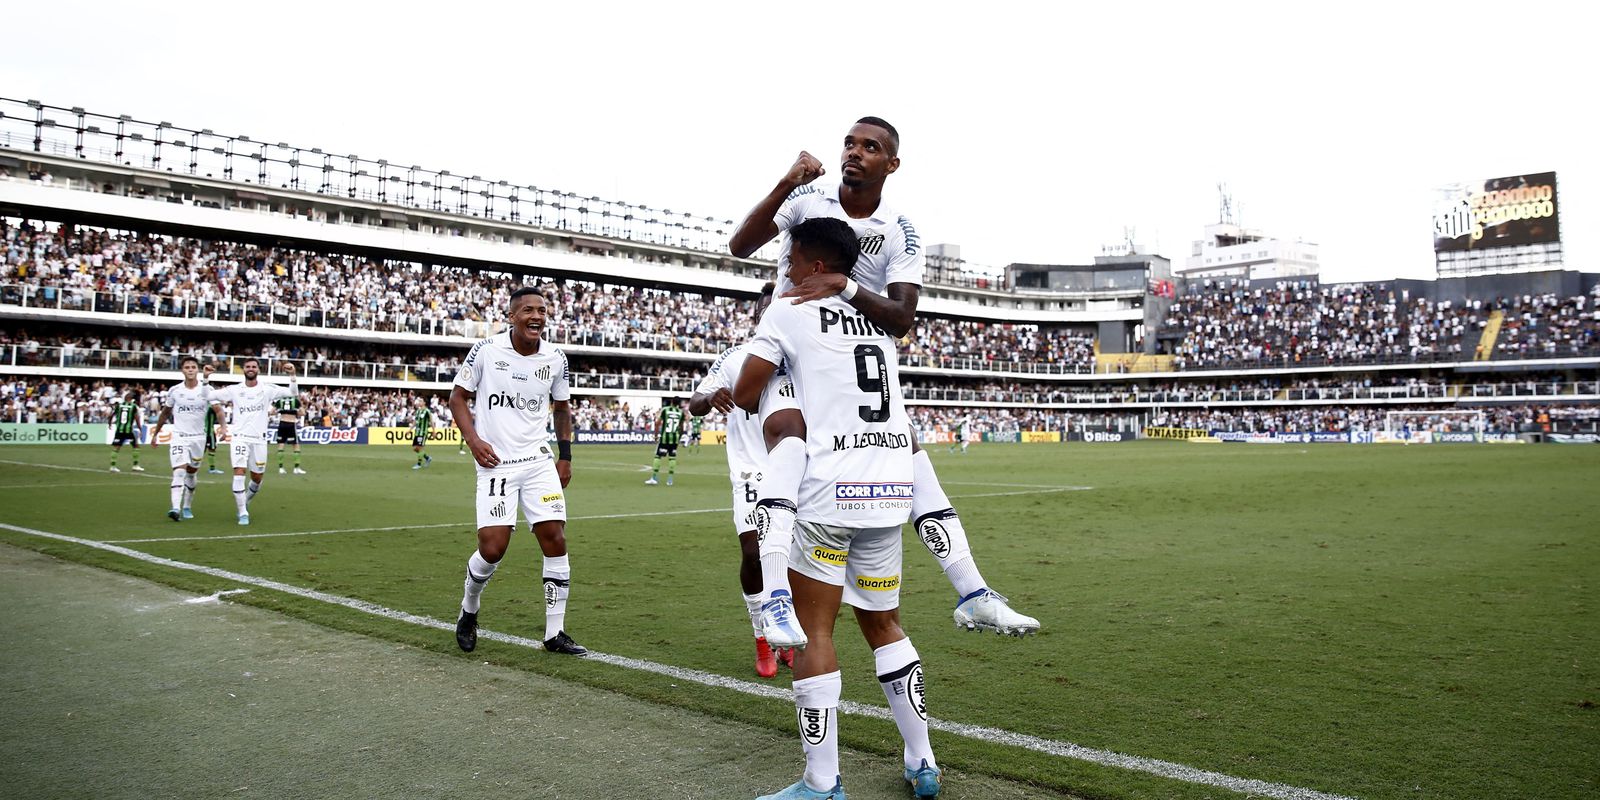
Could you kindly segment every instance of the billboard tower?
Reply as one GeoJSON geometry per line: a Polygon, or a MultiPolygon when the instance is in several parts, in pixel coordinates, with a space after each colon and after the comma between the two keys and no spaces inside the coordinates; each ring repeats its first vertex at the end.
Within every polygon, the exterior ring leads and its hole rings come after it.
{"type": "Polygon", "coordinates": [[[1563,251],[1560,235],[1556,173],[1546,172],[1459,183],[1439,189],[1433,220],[1435,260],[1438,278],[1488,274],[1557,270],[1563,267],[1563,251]]]}

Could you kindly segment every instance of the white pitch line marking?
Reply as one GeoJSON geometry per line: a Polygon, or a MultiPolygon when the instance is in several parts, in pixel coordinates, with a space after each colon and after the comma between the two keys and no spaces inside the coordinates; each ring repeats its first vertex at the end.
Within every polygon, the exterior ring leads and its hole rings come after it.
{"type": "Polygon", "coordinates": [[[187,599],[183,602],[187,604],[197,604],[220,603],[220,598],[247,593],[251,590],[245,589],[233,589],[231,590],[222,590],[207,596],[187,599]]]}
{"type": "MultiPolygon", "coordinates": [[[[454,527],[471,528],[474,523],[468,522],[455,523],[338,529],[293,532],[202,536],[138,538],[103,541],[114,544],[152,543],[191,541],[221,541],[313,536],[358,533],[403,531],[454,527]]],[[[634,518],[726,512],[733,511],[732,507],[710,508],[667,511],[572,516],[567,521],[634,518]]],[[[1094,488],[1086,486],[1067,486],[1040,490],[952,495],[953,499],[1046,494],[1070,491],[1085,491],[1094,488]]]]}
{"type": "MultiPolygon", "coordinates": [[[[102,469],[42,463],[0,459],[0,463],[56,470],[89,472],[100,474],[107,474],[108,470],[102,469]]],[[[147,472],[134,473],[130,471],[128,475],[165,480],[170,480],[170,468],[166,473],[154,474],[147,472]]]]}
{"type": "MultiPolygon", "coordinates": [[[[37,483],[25,484],[6,484],[0,485],[0,490],[15,489],[37,489],[42,490],[59,489],[64,487],[37,483]]],[[[103,482],[95,482],[67,484],[66,486],[74,489],[81,488],[113,486],[122,486],[126,485],[125,481],[107,481],[103,482]]]]}
{"type": "MultiPolygon", "coordinates": [[[[1278,800],[1355,800],[1349,797],[1299,787],[1237,777],[1160,760],[1129,755],[987,727],[930,718],[928,727],[972,739],[1019,747],[1045,753],[1278,800]]],[[[454,623],[391,609],[376,604],[216,568],[168,559],[112,544],[1,523],[1,529],[102,550],[170,568],[181,569],[344,607],[380,617],[443,631],[454,631],[454,623]]],[[[620,667],[643,671],[761,697],[793,701],[793,691],[710,673],[632,658],[590,651],[586,659],[620,667]]],[[[847,701],[840,706],[843,713],[892,721],[892,714],[887,708],[847,701]]],[[[534,649],[542,649],[541,641],[480,629],[478,637],[534,649]]]]}

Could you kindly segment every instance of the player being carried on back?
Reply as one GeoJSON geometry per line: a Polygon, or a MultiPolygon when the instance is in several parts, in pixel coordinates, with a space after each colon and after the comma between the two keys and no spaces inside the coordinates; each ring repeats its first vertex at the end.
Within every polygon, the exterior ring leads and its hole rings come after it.
{"type": "MultiPolygon", "coordinates": [[[[835,296],[800,305],[776,301],[765,313],[751,342],[733,393],[737,405],[746,412],[758,411],[780,364],[786,364],[799,407],[807,409],[806,468],[799,492],[796,529],[788,554],[789,579],[795,599],[795,614],[810,643],[795,659],[793,689],[806,766],[801,780],[764,800],[843,800],[837,729],[842,680],[832,634],[841,603],[852,605],[862,634],[873,651],[877,678],[904,742],[902,775],[919,798],[933,798],[940,793],[941,774],[929,742],[921,658],[900,624],[901,526],[908,520],[914,501],[911,429],[898,382],[894,338],[843,299],[835,296]]],[[[813,217],[791,227],[789,275],[796,283],[821,272],[848,276],[860,253],[856,232],[843,220],[813,217]]]]}
{"type": "MultiPolygon", "coordinates": [[[[852,273],[818,272],[795,284],[788,276],[792,243],[785,236],[778,260],[780,297],[797,304],[836,296],[895,338],[906,335],[913,327],[924,267],[920,241],[912,222],[882,199],[883,182],[900,167],[898,133],[891,124],[877,117],[863,117],[844,137],[840,185],[822,188],[812,183],[825,172],[820,161],[803,151],[776,186],[751,211],[728,242],[731,253],[745,258],[769,241],[807,219],[822,217],[841,219],[856,232],[861,252],[852,273]]],[[[1004,597],[991,590],[979,571],[961,521],[909,426],[916,488],[913,515],[919,538],[942,567],[960,597],[953,615],[959,628],[1023,635],[1039,630],[1038,620],[1013,611],[1004,597]]],[[[779,374],[763,396],[763,427],[770,452],[755,514],[767,519],[772,533],[762,538],[763,590],[778,607],[788,602],[781,565],[793,530],[795,499],[806,468],[806,423],[809,415],[823,410],[799,408],[778,384],[787,379],[779,374]]],[[[773,647],[802,643],[782,640],[780,631],[769,627],[766,634],[773,647]]]]}

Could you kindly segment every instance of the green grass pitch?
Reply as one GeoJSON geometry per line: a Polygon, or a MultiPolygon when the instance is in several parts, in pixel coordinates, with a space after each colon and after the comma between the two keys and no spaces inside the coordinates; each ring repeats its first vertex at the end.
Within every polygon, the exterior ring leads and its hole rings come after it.
{"type": "MultiPolygon", "coordinates": [[[[1600,448],[1580,446],[1270,446],[1143,442],[1117,445],[977,445],[965,456],[930,450],[990,584],[1044,624],[1042,634],[1022,641],[954,630],[954,592],[919,543],[907,536],[903,619],[926,665],[932,716],[1246,778],[1360,798],[1588,798],[1600,793],[1600,525],[1595,522],[1600,448]]],[[[249,528],[236,527],[227,476],[202,476],[193,522],[167,521],[166,451],[142,451],[148,474],[106,474],[106,448],[12,447],[0,451],[0,524],[96,540],[195,538],[125,544],[138,551],[362,600],[421,616],[453,620],[472,536],[471,465],[452,449],[435,449],[432,468],[413,472],[409,448],[307,447],[307,476],[278,476],[274,457],[249,528]]],[[[720,447],[681,457],[675,486],[644,487],[650,451],[641,447],[578,447],[568,505],[573,584],[567,629],[591,649],[753,681],[750,637],[737,582],[729,491],[720,447]]],[[[1226,790],[935,732],[934,746],[946,763],[1095,797],[1237,797],[1226,790]]],[[[779,701],[484,640],[474,657],[787,731],[793,707],[779,701]]],[[[537,545],[523,528],[483,598],[482,627],[538,639],[543,629],[537,545]]],[[[453,653],[450,634],[259,588],[234,599],[363,634],[453,653]]],[[[235,583],[2,528],[1,541],[207,593],[235,583]]],[[[868,652],[845,616],[839,634],[846,699],[883,706],[868,652]]],[[[891,723],[847,716],[843,741],[893,757],[900,749],[891,723]]]]}

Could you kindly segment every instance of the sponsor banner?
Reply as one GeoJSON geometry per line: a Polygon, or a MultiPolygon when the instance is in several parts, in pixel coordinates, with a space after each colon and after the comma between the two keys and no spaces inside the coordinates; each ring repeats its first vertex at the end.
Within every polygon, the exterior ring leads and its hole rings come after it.
{"type": "MultiPolygon", "coordinates": [[[[368,428],[303,426],[297,428],[297,437],[302,444],[367,444],[368,428]]],[[[276,426],[271,426],[268,432],[269,441],[276,443],[277,431],[276,426]]]]}
{"type": "Polygon", "coordinates": [[[726,430],[702,429],[700,443],[707,445],[726,445],[726,430]]]}
{"type": "Polygon", "coordinates": [[[1434,441],[1432,432],[1420,430],[1406,434],[1402,432],[1378,431],[1373,434],[1373,443],[1430,444],[1434,441]]]}
{"type": "Polygon", "coordinates": [[[1206,437],[1210,433],[1204,429],[1195,429],[1171,427],[1147,427],[1142,432],[1143,438],[1158,439],[1174,439],[1183,440],[1206,437]]]}
{"type": "Polygon", "coordinates": [[[1061,440],[1061,435],[1059,431],[1021,431],[1021,441],[1024,443],[1059,443],[1061,440]]]}
{"type": "Polygon", "coordinates": [[[656,435],[653,431],[645,430],[615,430],[611,431],[582,429],[574,431],[574,443],[579,444],[652,444],[656,442],[656,435]]]}
{"type": "Polygon", "coordinates": [[[1477,434],[1469,432],[1437,432],[1432,435],[1433,442],[1438,443],[1475,443],[1479,441],[1477,434]]]}
{"type": "Polygon", "coordinates": [[[1004,431],[1002,432],[991,432],[982,434],[982,441],[1005,443],[1016,443],[1020,441],[1021,437],[1019,431],[1004,431]]]}
{"type": "Polygon", "coordinates": [[[919,442],[923,444],[949,444],[954,442],[954,438],[953,434],[947,431],[928,430],[918,431],[919,442]]]}
{"type": "Polygon", "coordinates": [[[1371,444],[1376,442],[1376,432],[1370,431],[1353,431],[1350,435],[1350,441],[1354,444],[1371,444]]]}
{"type": "Polygon", "coordinates": [[[1069,433],[1068,441],[1095,443],[1114,443],[1136,440],[1136,434],[1117,431],[1084,431],[1069,433]]]}
{"type": "Polygon", "coordinates": [[[1558,433],[1552,433],[1547,435],[1550,441],[1563,444],[1589,444],[1600,443],[1600,435],[1589,433],[1570,434],[1558,433]]]}
{"type": "Polygon", "coordinates": [[[1313,434],[1302,432],[1287,432],[1279,433],[1257,432],[1227,431],[1215,431],[1212,435],[1221,441],[1228,442],[1241,442],[1253,444],[1300,444],[1309,443],[1314,440],[1313,434]]]}
{"type": "Polygon", "coordinates": [[[1321,431],[1310,433],[1312,443],[1348,443],[1353,441],[1352,434],[1343,432],[1321,431]]]}
{"type": "Polygon", "coordinates": [[[36,423],[0,423],[0,445],[49,444],[90,444],[105,445],[111,442],[112,427],[102,424],[36,423]]]}
{"type": "MultiPolygon", "coordinates": [[[[413,441],[413,429],[409,427],[369,427],[365,429],[366,435],[365,443],[369,445],[396,445],[411,446],[413,441]]],[[[427,438],[427,445],[457,445],[461,440],[459,429],[452,426],[430,428],[427,438]]]]}

